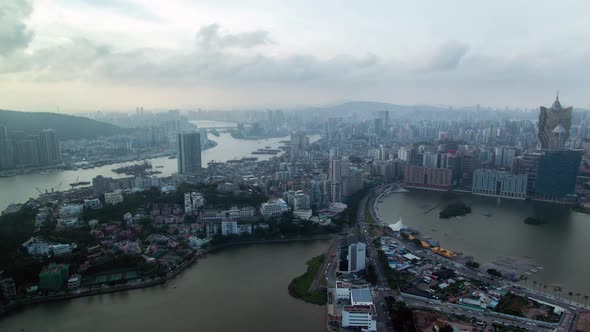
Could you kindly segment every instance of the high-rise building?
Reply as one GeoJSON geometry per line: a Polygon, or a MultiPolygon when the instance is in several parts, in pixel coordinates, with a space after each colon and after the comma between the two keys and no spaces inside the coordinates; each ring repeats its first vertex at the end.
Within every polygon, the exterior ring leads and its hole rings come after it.
{"type": "Polygon", "coordinates": [[[14,141],[14,159],[16,166],[23,167],[34,166],[39,165],[39,156],[38,145],[36,141],[32,139],[25,139],[21,140],[14,141]]]}
{"type": "Polygon", "coordinates": [[[341,181],[342,171],[342,160],[340,159],[332,159],[334,160],[330,160],[329,171],[329,180],[333,182],[339,182],[341,181]]]}
{"type": "MultiPolygon", "coordinates": [[[[14,156],[14,147],[12,142],[7,140],[2,141],[1,139],[0,142],[0,170],[5,169],[11,169],[15,167],[14,156]]],[[[2,128],[0,126],[0,132],[2,128]]]]}
{"type": "Polygon", "coordinates": [[[37,141],[39,157],[39,163],[43,165],[53,164],[61,162],[61,155],[59,139],[57,137],[55,130],[51,129],[45,129],[38,132],[36,137],[37,141]]]}
{"type": "Polygon", "coordinates": [[[201,134],[198,132],[192,132],[188,133],[179,133],[178,136],[178,174],[184,174],[198,171],[201,167],[201,134]]]}
{"type": "Polygon", "coordinates": [[[537,199],[553,201],[563,201],[574,197],[576,180],[582,157],[582,151],[564,150],[566,151],[546,151],[543,156],[539,159],[536,174],[535,197],[537,199]]]}
{"type": "Polygon", "coordinates": [[[561,150],[569,137],[572,119],[572,107],[563,108],[559,100],[559,95],[558,93],[556,99],[550,109],[542,106],[540,108],[538,128],[538,137],[541,149],[546,149],[561,150]],[[557,139],[559,141],[553,141],[557,139]]]}
{"type": "Polygon", "coordinates": [[[444,191],[452,189],[452,170],[447,168],[428,168],[410,165],[406,165],[404,169],[404,186],[409,187],[444,191]]]}
{"type": "Polygon", "coordinates": [[[0,141],[4,141],[8,140],[7,127],[1,124],[0,125],[0,141]]]}
{"type": "Polygon", "coordinates": [[[515,174],[494,170],[477,169],[473,175],[472,192],[475,194],[487,196],[502,197],[513,199],[519,199],[524,200],[527,196],[527,174],[515,174]]]}

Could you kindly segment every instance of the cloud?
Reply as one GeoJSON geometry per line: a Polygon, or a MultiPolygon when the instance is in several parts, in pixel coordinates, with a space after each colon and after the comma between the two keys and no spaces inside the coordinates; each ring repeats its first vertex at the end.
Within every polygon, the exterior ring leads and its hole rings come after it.
{"type": "Polygon", "coordinates": [[[33,39],[33,32],[29,29],[23,21],[31,15],[32,11],[31,0],[2,0],[0,3],[0,55],[8,55],[16,50],[26,48],[33,39]]]}
{"type": "Polygon", "coordinates": [[[469,47],[467,44],[455,41],[450,41],[440,46],[435,52],[431,59],[429,68],[435,70],[448,70],[456,68],[460,63],[467,53],[469,47]]]}
{"type": "Polygon", "coordinates": [[[211,24],[200,28],[196,35],[196,44],[197,48],[205,50],[217,50],[227,48],[241,48],[248,49],[273,43],[269,36],[269,32],[262,30],[258,30],[247,32],[231,34],[232,33],[223,33],[220,26],[217,24],[211,24]]]}

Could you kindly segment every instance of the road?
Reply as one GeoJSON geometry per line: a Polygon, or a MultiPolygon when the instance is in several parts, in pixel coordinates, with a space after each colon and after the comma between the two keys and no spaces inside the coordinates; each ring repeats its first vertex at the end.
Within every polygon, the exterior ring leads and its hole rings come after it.
{"type": "MultiPolygon", "coordinates": [[[[558,331],[571,331],[576,315],[580,313],[582,309],[569,303],[562,299],[530,289],[504,279],[496,278],[465,266],[465,265],[444,257],[438,255],[429,250],[416,246],[413,242],[397,237],[398,242],[403,243],[405,248],[417,256],[434,261],[467,277],[479,280],[498,288],[502,288],[506,290],[525,297],[531,297],[536,299],[565,309],[558,327],[552,327],[558,331]]],[[[469,317],[481,318],[483,314],[463,309],[464,314],[469,317]]],[[[412,305],[420,303],[422,307],[431,307],[429,298],[424,301],[411,300],[412,305]]],[[[380,222],[377,218],[373,205],[371,201],[370,211],[375,221],[380,222]]],[[[538,326],[533,328],[527,324],[523,324],[530,330],[538,330],[542,327],[538,326]]],[[[381,192],[393,185],[389,185],[376,189],[381,192]]],[[[494,314],[488,312],[488,316],[494,317],[494,314]]],[[[439,306],[440,310],[448,306],[439,306]]],[[[371,241],[367,242],[372,245],[371,241]]],[[[406,302],[409,299],[405,298],[406,302]]]]}

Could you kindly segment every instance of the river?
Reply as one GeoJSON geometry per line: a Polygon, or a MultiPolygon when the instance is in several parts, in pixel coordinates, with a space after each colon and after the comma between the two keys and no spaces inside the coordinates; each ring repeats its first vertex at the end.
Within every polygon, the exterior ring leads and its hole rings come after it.
{"type": "Polygon", "coordinates": [[[148,332],[173,331],[177,332],[212,331],[224,332],[243,331],[269,331],[325,331],[325,307],[309,304],[291,297],[287,289],[291,280],[306,270],[305,262],[327,249],[328,241],[312,241],[275,244],[261,244],[235,247],[211,254],[201,259],[168,283],[166,287],[159,286],[117,293],[93,296],[31,307],[0,320],[0,332],[26,331],[67,332],[141,331],[148,332]]]}
{"type": "MultiPolygon", "coordinates": [[[[570,211],[569,207],[539,202],[527,201],[499,200],[467,194],[454,194],[415,190],[405,193],[395,193],[384,199],[379,208],[384,219],[391,223],[397,222],[401,216],[405,225],[416,229],[425,235],[439,241],[442,247],[461,251],[466,255],[474,256],[476,261],[483,263],[507,257],[525,257],[542,268],[529,276],[528,286],[532,286],[533,280],[546,285],[562,286],[565,297],[569,291],[590,295],[590,264],[588,264],[588,248],[590,236],[590,215],[570,211]],[[472,213],[460,218],[440,219],[437,214],[447,203],[460,199],[472,207],[472,213]],[[542,218],[547,223],[537,226],[523,223],[526,217],[542,218]]],[[[551,287],[547,287],[547,292],[552,291],[551,287]]]]}
{"type": "MultiPolygon", "coordinates": [[[[126,177],[126,175],[112,172],[112,169],[126,165],[133,164],[133,162],[126,162],[88,169],[83,169],[59,172],[45,173],[34,173],[0,178],[0,211],[3,211],[10,203],[22,203],[31,198],[36,198],[39,194],[36,188],[43,192],[58,188],[61,183],[61,190],[69,189],[69,184],[78,181],[90,181],[98,175],[108,176],[115,178],[126,177]]],[[[202,151],[202,161],[203,167],[207,167],[207,163],[214,161],[223,162],[248,156],[257,149],[269,146],[274,149],[282,145],[280,141],[290,139],[288,137],[253,140],[234,139],[229,133],[220,133],[219,137],[210,134],[209,138],[217,143],[216,147],[202,151]]],[[[161,157],[148,159],[154,167],[162,166],[154,169],[162,172],[161,176],[168,176],[177,172],[177,160],[161,157]]],[[[231,126],[232,122],[212,121],[194,121],[199,127],[204,128],[226,127],[231,126]]],[[[260,160],[269,160],[273,155],[255,155],[260,160]]],[[[310,142],[319,140],[319,135],[310,135],[310,142]]]]}

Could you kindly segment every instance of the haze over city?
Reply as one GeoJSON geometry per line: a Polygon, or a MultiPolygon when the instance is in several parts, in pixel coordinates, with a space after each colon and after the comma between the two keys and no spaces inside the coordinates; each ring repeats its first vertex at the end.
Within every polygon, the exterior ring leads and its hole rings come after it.
{"type": "Polygon", "coordinates": [[[419,104],[461,106],[478,104],[495,107],[534,108],[559,88],[578,107],[590,107],[586,97],[590,64],[590,22],[586,19],[590,4],[584,1],[507,1],[480,3],[469,1],[423,1],[419,3],[404,1],[351,2],[329,1],[184,1],[109,0],[105,1],[73,0],[3,0],[0,6],[0,88],[3,108],[30,111],[54,111],[59,104],[62,111],[72,112],[98,110],[127,111],[139,104],[154,109],[187,108],[248,109],[259,107],[291,107],[333,104],[354,100],[371,100],[410,105],[419,104]]]}
{"type": "Polygon", "coordinates": [[[121,332],[136,331],[305,332],[590,332],[590,266],[587,262],[590,233],[590,103],[587,95],[590,73],[590,3],[579,1],[392,1],[80,0],[0,0],[0,331],[121,332]]]}

